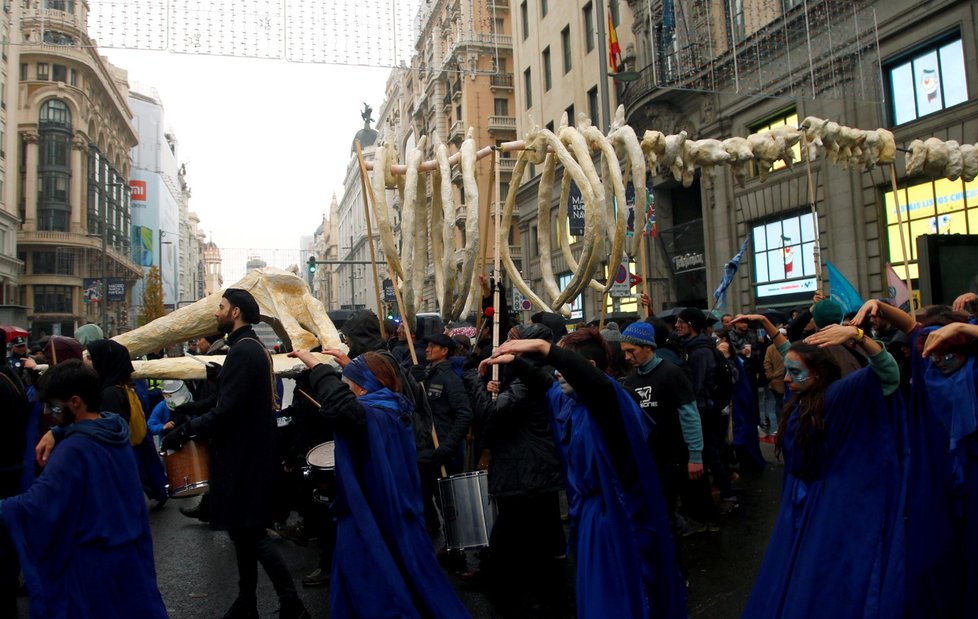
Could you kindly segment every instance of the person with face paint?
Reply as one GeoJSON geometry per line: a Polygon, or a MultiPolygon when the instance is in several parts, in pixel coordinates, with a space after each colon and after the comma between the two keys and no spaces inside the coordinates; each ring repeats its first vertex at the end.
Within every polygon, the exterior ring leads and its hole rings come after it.
{"type": "Polygon", "coordinates": [[[831,325],[793,345],[762,315],[738,316],[733,322],[759,321],[784,357],[786,387],[791,395],[781,418],[776,443],[776,454],[784,460],[785,477],[780,510],[768,548],[743,616],[792,618],[903,617],[904,559],[905,552],[904,519],[907,457],[905,408],[899,393],[899,369],[890,354],[855,326],[831,325]],[[869,358],[869,366],[844,376],[828,347],[849,342],[869,358]]]}
{"type": "Polygon", "coordinates": [[[907,582],[908,617],[978,617],[978,504],[978,364],[974,361],[978,348],[978,329],[968,315],[945,306],[932,306],[919,313],[920,324],[904,312],[883,302],[869,300],[853,320],[859,322],[878,315],[910,337],[911,397],[908,419],[911,457],[909,470],[907,582]]]}
{"type": "Polygon", "coordinates": [[[482,374],[493,364],[506,364],[532,389],[545,389],[551,423],[564,466],[570,525],[570,553],[574,556],[576,568],[576,610],[579,618],[633,617],[686,618],[686,591],[671,537],[671,529],[659,479],[648,442],[652,426],[629,391],[607,375],[610,352],[596,328],[578,329],[554,346],[544,339],[510,340],[498,347],[491,357],[480,364],[482,374]],[[527,359],[534,359],[555,369],[554,381],[527,359]]]}
{"type": "MultiPolygon", "coordinates": [[[[341,373],[305,350],[289,352],[311,369],[310,379],[321,407],[318,413],[331,424],[334,433],[337,494],[332,510],[337,530],[330,585],[330,616],[339,618],[424,617],[451,619],[470,617],[438,565],[425,525],[420,476],[415,461],[415,441],[412,427],[413,405],[401,392],[402,386],[397,367],[389,355],[369,351],[347,362],[341,373]]],[[[339,350],[326,352],[340,358],[339,350]]]]}
{"type": "Polygon", "coordinates": [[[4,527],[17,550],[25,580],[32,618],[101,617],[130,617],[165,618],[167,614],[157,584],[148,512],[142,493],[136,462],[130,443],[128,423],[116,413],[102,412],[99,376],[79,360],[68,360],[48,370],[40,379],[40,394],[49,411],[64,428],[64,438],[53,451],[41,476],[21,495],[0,500],[0,526],[4,527]]]}

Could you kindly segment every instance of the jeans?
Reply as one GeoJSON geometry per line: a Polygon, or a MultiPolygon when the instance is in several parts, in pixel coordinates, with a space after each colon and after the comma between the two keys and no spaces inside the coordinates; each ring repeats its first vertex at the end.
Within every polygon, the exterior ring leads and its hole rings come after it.
{"type": "Polygon", "coordinates": [[[777,432],[779,421],[779,417],[780,411],[783,405],[783,395],[777,394],[768,388],[762,388],[761,407],[761,426],[770,434],[777,432]]]}

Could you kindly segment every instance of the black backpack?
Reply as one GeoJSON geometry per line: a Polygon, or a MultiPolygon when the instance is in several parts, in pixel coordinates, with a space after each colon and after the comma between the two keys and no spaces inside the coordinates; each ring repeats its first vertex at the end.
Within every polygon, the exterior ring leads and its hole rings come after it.
{"type": "MultiPolygon", "coordinates": [[[[731,403],[737,378],[737,372],[733,364],[729,361],[714,347],[708,348],[714,359],[714,367],[712,373],[708,373],[705,379],[705,386],[707,398],[712,402],[711,412],[720,412],[731,403]]],[[[693,379],[687,354],[683,354],[683,368],[692,383],[693,379]]]]}

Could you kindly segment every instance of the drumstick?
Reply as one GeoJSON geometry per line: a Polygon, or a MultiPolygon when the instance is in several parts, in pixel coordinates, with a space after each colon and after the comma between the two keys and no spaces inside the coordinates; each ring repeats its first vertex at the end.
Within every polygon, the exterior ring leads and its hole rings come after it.
{"type": "Polygon", "coordinates": [[[317,408],[321,408],[321,404],[317,401],[311,396],[307,393],[301,389],[296,389],[296,391],[310,403],[317,407],[317,408]]]}

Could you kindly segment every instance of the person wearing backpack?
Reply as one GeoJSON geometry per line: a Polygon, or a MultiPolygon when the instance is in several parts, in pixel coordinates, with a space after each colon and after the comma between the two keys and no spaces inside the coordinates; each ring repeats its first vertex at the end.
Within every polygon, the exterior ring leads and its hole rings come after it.
{"type": "Polygon", "coordinates": [[[702,423],[704,444],[703,456],[705,465],[713,478],[713,483],[719,488],[721,499],[729,505],[736,505],[737,497],[732,487],[730,474],[721,457],[721,451],[725,443],[729,419],[723,411],[731,401],[734,381],[732,370],[717,350],[714,340],[701,333],[706,325],[706,318],[701,310],[694,308],[685,308],[680,312],[675,326],[684,350],[685,362],[684,366],[692,382],[702,423]]]}

